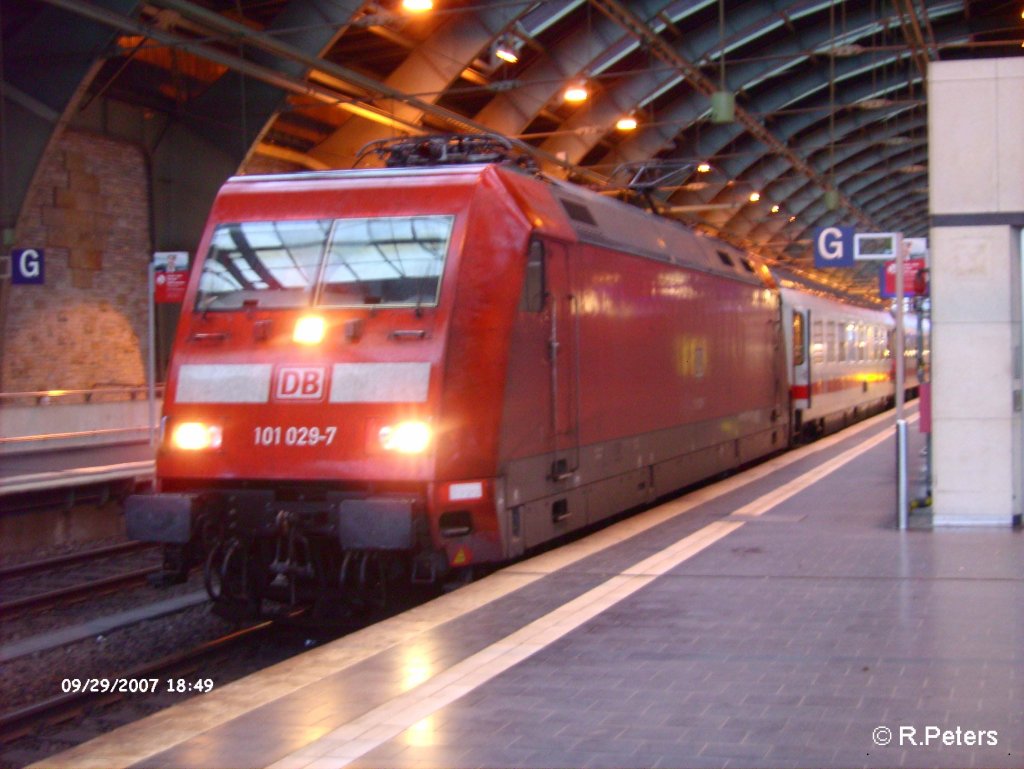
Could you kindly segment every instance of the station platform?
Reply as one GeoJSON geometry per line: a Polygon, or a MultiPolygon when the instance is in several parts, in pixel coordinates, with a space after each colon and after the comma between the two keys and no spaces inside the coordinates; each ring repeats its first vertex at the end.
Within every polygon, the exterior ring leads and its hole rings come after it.
{"type": "MultiPolygon", "coordinates": [[[[896,530],[893,416],[889,413],[617,523],[566,546],[519,562],[422,606],[166,710],[39,763],[48,767],[273,767],[279,769],[358,767],[1024,767],[1024,543],[1020,530],[896,530]]],[[[912,424],[912,457],[921,446],[912,424]]]]}

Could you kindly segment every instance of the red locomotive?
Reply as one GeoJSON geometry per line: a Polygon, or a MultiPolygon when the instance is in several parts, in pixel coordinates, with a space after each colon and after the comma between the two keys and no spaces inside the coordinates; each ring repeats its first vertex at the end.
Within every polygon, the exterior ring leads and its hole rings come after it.
{"type": "MultiPolygon", "coordinates": [[[[779,289],[767,268],[744,252],[617,200],[539,175],[510,159],[497,139],[449,138],[411,140],[388,147],[391,168],[230,179],[219,193],[202,240],[176,339],[166,392],[156,494],[131,497],[125,510],[130,537],[167,544],[171,570],[203,558],[210,594],[221,603],[256,608],[265,599],[300,605],[342,597],[379,603],[392,579],[437,580],[452,568],[504,561],[540,544],[787,446],[791,437],[792,346],[779,289]]],[[[892,396],[890,382],[869,387],[872,402],[892,396]]]]}

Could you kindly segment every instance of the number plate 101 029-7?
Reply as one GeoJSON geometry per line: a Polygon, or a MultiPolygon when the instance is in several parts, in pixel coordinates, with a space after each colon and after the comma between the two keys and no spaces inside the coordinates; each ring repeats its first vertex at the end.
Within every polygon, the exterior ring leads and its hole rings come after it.
{"type": "Polygon", "coordinates": [[[254,431],[254,445],[259,446],[308,446],[331,445],[337,432],[337,426],[291,426],[287,427],[277,426],[255,426],[254,431]]]}

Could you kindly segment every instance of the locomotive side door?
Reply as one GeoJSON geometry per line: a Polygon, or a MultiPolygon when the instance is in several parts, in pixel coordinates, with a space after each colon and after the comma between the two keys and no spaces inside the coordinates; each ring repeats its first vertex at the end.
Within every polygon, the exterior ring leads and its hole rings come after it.
{"type": "Polygon", "coordinates": [[[548,301],[547,308],[550,332],[548,350],[550,369],[551,413],[551,429],[554,452],[550,476],[552,480],[559,481],[571,476],[579,465],[579,434],[578,430],[579,404],[579,320],[573,288],[571,262],[568,248],[564,243],[545,241],[548,301]]]}

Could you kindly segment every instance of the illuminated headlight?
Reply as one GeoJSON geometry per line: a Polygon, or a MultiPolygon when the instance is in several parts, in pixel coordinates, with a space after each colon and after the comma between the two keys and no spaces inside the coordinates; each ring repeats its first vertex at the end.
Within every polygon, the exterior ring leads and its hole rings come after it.
{"type": "Polygon", "coordinates": [[[170,443],[174,448],[191,451],[197,451],[219,449],[222,444],[222,428],[217,425],[210,425],[200,422],[183,422],[176,425],[172,430],[170,443]]]}
{"type": "Polygon", "coordinates": [[[406,454],[418,454],[424,452],[430,444],[432,432],[428,424],[418,421],[407,421],[394,425],[386,426],[380,429],[379,434],[380,443],[383,449],[406,454]]]}
{"type": "Polygon", "coordinates": [[[299,344],[308,345],[315,345],[321,343],[324,338],[326,330],[326,325],[323,317],[312,315],[300,317],[297,321],[293,331],[293,341],[299,344]]]}

